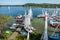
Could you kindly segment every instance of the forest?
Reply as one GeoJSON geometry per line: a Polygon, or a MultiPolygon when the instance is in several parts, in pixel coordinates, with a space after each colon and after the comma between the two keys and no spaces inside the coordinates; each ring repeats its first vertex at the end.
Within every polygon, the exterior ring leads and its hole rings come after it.
{"type": "Polygon", "coordinates": [[[37,7],[48,8],[56,8],[56,7],[60,8],[60,4],[50,4],[46,3],[40,4],[30,3],[28,3],[22,6],[28,6],[37,7]]]}

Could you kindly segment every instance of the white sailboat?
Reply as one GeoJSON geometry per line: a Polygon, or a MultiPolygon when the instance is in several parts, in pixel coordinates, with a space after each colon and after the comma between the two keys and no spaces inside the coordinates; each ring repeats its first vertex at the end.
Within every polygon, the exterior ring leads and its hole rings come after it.
{"type": "Polygon", "coordinates": [[[51,19],[50,22],[51,25],[54,26],[58,26],[56,25],[60,24],[60,22],[59,22],[55,20],[51,19]]]}
{"type": "Polygon", "coordinates": [[[27,14],[25,20],[25,27],[26,31],[32,32],[33,27],[31,25],[30,18],[27,14]]]}
{"type": "Polygon", "coordinates": [[[58,9],[57,6],[53,14],[52,13],[52,17],[50,19],[50,24],[53,26],[58,26],[56,25],[60,24],[60,22],[57,21],[55,21],[59,19],[58,14],[58,9]]]}
{"type": "Polygon", "coordinates": [[[28,28],[30,24],[30,19],[26,14],[26,10],[25,13],[25,19],[24,23],[25,27],[24,27],[27,32],[28,32],[27,36],[27,40],[29,40],[29,36],[30,30],[28,28]]]}
{"type": "Polygon", "coordinates": [[[47,34],[48,26],[48,15],[46,10],[45,15],[45,29],[43,34],[41,38],[41,40],[48,40],[48,32],[47,34]]]}
{"type": "MultiPolygon", "coordinates": [[[[32,17],[31,14],[29,14],[27,15],[25,10],[25,17],[24,26],[26,27],[24,27],[27,32],[28,32],[27,36],[27,40],[29,40],[29,33],[33,32],[34,29],[31,25],[31,19],[30,18],[32,17]]],[[[30,8],[30,10],[31,10],[31,9],[30,8]]]]}

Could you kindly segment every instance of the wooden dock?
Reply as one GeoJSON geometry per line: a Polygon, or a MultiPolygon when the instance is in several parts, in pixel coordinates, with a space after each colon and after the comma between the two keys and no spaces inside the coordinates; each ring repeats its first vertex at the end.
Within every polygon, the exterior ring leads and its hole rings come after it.
{"type": "Polygon", "coordinates": [[[9,40],[14,40],[14,37],[15,39],[18,34],[18,32],[15,32],[18,31],[20,32],[21,30],[21,28],[17,28],[16,30],[8,39],[9,40]]]}

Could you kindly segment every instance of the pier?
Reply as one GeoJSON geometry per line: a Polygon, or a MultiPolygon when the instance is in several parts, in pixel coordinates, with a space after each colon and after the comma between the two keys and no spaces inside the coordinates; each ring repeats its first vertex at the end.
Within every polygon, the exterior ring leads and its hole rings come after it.
{"type": "Polygon", "coordinates": [[[7,39],[10,40],[14,40],[12,39],[17,38],[15,37],[19,34],[17,33],[21,31],[21,28],[17,28],[15,32],[7,39]]]}

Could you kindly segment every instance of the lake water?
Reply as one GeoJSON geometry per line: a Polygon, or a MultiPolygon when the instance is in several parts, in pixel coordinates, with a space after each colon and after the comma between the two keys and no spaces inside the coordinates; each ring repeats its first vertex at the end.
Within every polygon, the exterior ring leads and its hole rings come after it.
{"type": "MultiPolygon", "coordinates": [[[[25,15],[23,14],[25,14],[25,10],[26,10],[28,14],[29,7],[25,7],[17,6],[6,7],[8,6],[3,6],[1,7],[0,8],[0,14],[4,14],[14,16],[14,17],[18,15],[19,14],[25,15]]],[[[42,9],[45,13],[46,9],[50,15],[53,13],[54,13],[55,8],[44,8],[36,7],[32,7],[33,17],[37,17],[37,15],[42,14],[42,9]]],[[[58,13],[60,16],[60,8],[57,9],[59,10],[58,13]]]]}

